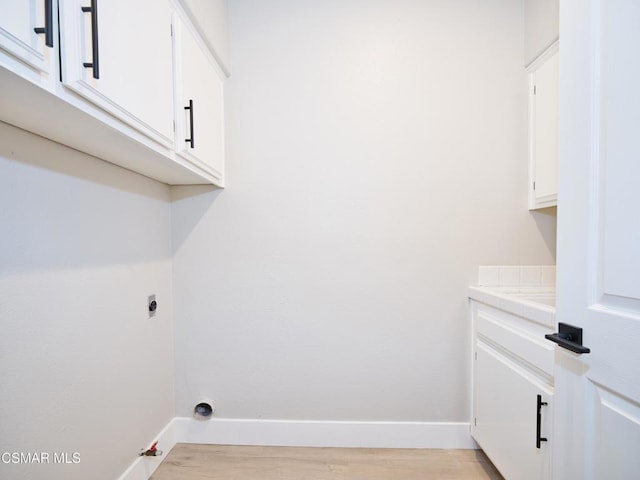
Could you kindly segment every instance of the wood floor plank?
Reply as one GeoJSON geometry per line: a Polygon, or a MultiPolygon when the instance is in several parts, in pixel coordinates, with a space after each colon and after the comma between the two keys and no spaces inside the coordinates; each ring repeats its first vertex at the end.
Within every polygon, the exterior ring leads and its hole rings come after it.
{"type": "Polygon", "coordinates": [[[390,480],[452,480],[456,479],[473,480],[502,480],[501,476],[481,451],[467,450],[379,449],[236,446],[179,444],[174,447],[150,480],[390,480]]]}

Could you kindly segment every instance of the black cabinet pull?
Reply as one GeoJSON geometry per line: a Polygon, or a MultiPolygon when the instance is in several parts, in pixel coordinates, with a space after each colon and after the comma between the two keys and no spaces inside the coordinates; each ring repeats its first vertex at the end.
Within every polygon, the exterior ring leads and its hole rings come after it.
{"type": "Polygon", "coordinates": [[[45,34],[45,43],[47,47],[53,47],[53,17],[52,0],[44,0],[45,27],[37,27],[33,29],[36,34],[45,34]]]}
{"type": "Polygon", "coordinates": [[[582,328],[559,322],[559,332],[554,334],[549,334],[545,335],[545,338],[556,343],[562,347],[578,354],[585,354],[590,353],[590,348],[582,346],[582,328]]]}
{"type": "Polygon", "coordinates": [[[190,130],[190,138],[185,139],[185,142],[190,143],[190,148],[194,149],[194,118],[193,101],[191,98],[189,101],[189,105],[184,107],[185,110],[189,110],[190,130]]]}
{"type": "Polygon", "coordinates": [[[546,442],[549,440],[545,437],[541,437],[541,428],[542,414],[541,412],[542,406],[546,406],[548,403],[542,401],[542,397],[538,393],[537,398],[537,408],[536,431],[536,448],[541,449],[541,442],[546,442]]]}
{"type": "Polygon", "coordinates": [[[92,68],[93,72],[93,78],[99,79],[99,65],[98,34],[98,21],[97,0],[91,0],[91,7],[81,7],[83,13],[91,12],[91,25],[92,47],[92,63],[84,62],[83,65],[86,68],[92,68]]]}

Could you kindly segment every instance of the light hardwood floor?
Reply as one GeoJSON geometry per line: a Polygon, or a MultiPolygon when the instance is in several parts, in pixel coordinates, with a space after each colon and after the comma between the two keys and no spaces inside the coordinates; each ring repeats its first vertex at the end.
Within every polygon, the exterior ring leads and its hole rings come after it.
{"type": "Polygon", "coordinates": [[[211,479],[242,480],[447,480],[503,479],[481,451],[467,450],[370,449],[352,448],[318,448],[239,446],[179,444],[174,447],[150,480],[207,480],[211,479]]]}

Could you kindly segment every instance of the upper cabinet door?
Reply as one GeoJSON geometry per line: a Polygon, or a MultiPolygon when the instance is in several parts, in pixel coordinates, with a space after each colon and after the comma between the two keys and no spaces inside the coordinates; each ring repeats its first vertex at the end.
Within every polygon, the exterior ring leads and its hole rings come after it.
{"type": "Polygon", "coordinates": [[[175,19],[175,47],[177,106],[176,152],[184,159],[215,176],[217,185],[224,186],[224,120],[223,89],[224,75],[204,44],[196,34],[192,26],[176,14],[175,19]]]}
{"type": "Polygon", "coordinates": [[[61,39],[61,53],[63,65],[63,84],[90,101],[154,140],[166,146],[173,146],[173,90],[171,24],[171,10],[168,0],[69,0],[60,3],[61,39]]]}
{"type": "Polygon", "coordinates": [[[51,59],[55,53],[53,48],[55,36],[54,13],[54,0],[0,0],[0,49],[7,51],[19,60],[39,72],[50,73],[52,69],[51,59]]]}
{"type": "Polygon", "coordinates": [[[531,110],[530,123],[530,157],[531,182],[530,209],[543,208],[557,205],[557,172],[558,138],[558,50],[542,62],[531,75],[531,97],[530,106],[531,110]]]}

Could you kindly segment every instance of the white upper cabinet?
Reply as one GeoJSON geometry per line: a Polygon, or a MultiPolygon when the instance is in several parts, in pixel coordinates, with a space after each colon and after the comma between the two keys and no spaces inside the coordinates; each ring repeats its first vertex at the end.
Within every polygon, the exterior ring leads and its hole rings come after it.
{"type": "MultiPolygon", "coordinates": [[[[223,71],[215,60],[208,43],[202,39],[177,0],[0,0],[0,120],[167,184],[223,184],[223,71]],[[173,17],[179,14],[184,19],[176,24],[177,34],[173,35],[173,17]],[[194,105],[189,111],[183,108],[188,105],[194,105]]],[[[216,24],[226,22],[226,9],[217,8],[216,24]]],[[[219,37],[225,37],[227,29],[220,28],[219,37]]]]}
{"type": "Polygon", "coordinates": [[[529,208],[534,209],[557,206],[557,167],[558,145],[558,60],[557,43],[554,48],[534,62],[529,70],[530,86],[529,146],[530,166],[530,183],[529,208]]]}
{"type": "Polygon", "coordinates": [[[0,0],[0,48],[22,62],[38,72],[45,73],[50,73],[52,69],[52,57],[58,53],[53,48],[57,43],[57,31],[54,19],[54,11],[55,5],[53,0],[0,0]]]}
{"type": "Polygon", "coordinates": [[[168,0],[72,0],[61,3],[61,41],[63,65],[62,83],[77,93],[158,142],[168,145],[173,143],[173,100],[171,26],[171,10],[168,0]]]}
{"type": "Polygon", "coordinates": [[[209,172],[216,179],[215,183],[222,187],[224,182],[224,121],[223,88],[224,74],[197,34],[188,20],[177,12],[174,19],[175,42],[176,110],[176,153],[189,162],[209,172]]]}

